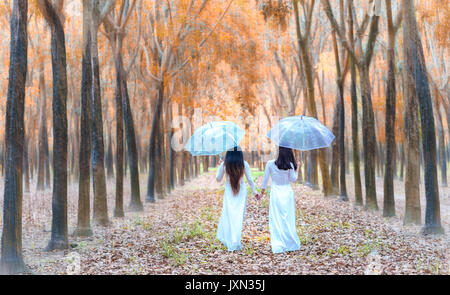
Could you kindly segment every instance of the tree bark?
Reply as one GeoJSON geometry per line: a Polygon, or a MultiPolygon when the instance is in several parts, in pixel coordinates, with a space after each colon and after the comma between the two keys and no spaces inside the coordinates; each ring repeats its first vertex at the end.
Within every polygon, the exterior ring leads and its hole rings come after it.
{"type": "Polygon", "coordinates": [[[370,85],[369,69],[364,64],[360,69],[360,80],[362,96],[363,114],[363,137],[364,163],[366,198],[365,208],[369,210],[378,210],[377,198],[376,194],[375,167],[376,139],[374,121],[374,117],[371,94],[370,85]]]}
{"type": "Polygon", "coordinates": [[[395,102],[396,98],[394,65],[395,55],[394,48],[390,47],[388,50],[388,74],[386,92],[386,120],[385,124],[386,142],[386,160],[385,164],[384,187],[383,216],[388,217],[395,216],[394,182],[395,141],[395,108],[396,104],[395,102]]]}
{"type": "Polygon", "coordinates": [[[124,144],[123,140],[124,136],[123,125],[123,115],[122,92],[122,86],[119,67],[117,64],[118,62],[116,56],[115,60],[116,66],[116,85],[115,94],[116,116],[116,154],[115,152],[116,160],[116,172],[115,195],[115,200],[114,217],[124,217],[123,198],[123,191],[124,169],[124,144]]]}
{"type": "Polygon", "coordinates": [[[395,127],[396,105],[396,89],[395,66],[395,47],[396,29],[394,26],[392,18],[391,2],[390,0],[386,0],[388,27],[388,43],[387,58],[388,68],[386,92],[386,119],[385,123],[386,143],[386,155],[384,181],[384,190],[383,213],[383,217],[390,217],[395,216],[394,182],[394,167],[396,146],[395,141],[395,127]]]}
{"type": "MultiPolygon", "coordinates": [[[[103,23],[112,49],[116,73],[116,99],[120,99],[121,107],[116,102],[117,114],[117,121],[116,119],[117,128],[123,128],[125,126],[128,160],[130,171],[130,178],[131,192],[130,209],[133,211],[143,211],[143,206],[140,197],[139,168],[139,162],[133,116],[132,116],[127,84],[127,72],[124,68],[122,49],[123,45],[123,40],[125,36],[125,29],[129,18],[135,6],[136,0],[130,5],[129,1],[122,1],[120,13],[118,20],[106,18],[103,23]]],[[[123,141],[123,136],[119,135],[120,141],[123,141]]],[[[138,34],[140,37],[140,28],[138,34]]],[[[140,16],[139,18],[139,26],[140,24],[140,16]]],[[[130,66],[133,62],[132,59],[130,66]]]]}
{"type": "Polygon", "coordinates": [[[47,131],[46,108],[47,110],[46,103],[47,99],[45,78],[44,71],[44,65],[43,61],[40,62],[39,81],[40,103],[41,104],[40,113],[39,139],[38,150],[38,171],[37,186],[37,190],[45,190],[46,174],[46,169],[48,165],[48,140],[47,131]]]}
{"type": "Polygon", "coordinates": [[[157,145],[156,142],[159,138],[158,134],[159,132],[159,121],[161,118],[161,113],[164,95],[164,84],[162,80],[158,85],[157,92],[157,97],[155,107],[155,109],[153,113],[153,117],[151,130],[149,144],[149,166],[148,185],[147,192],[146,201],[151,202],[155,202],[155,180],[156,162],[156,158],[160,157],[160,154],[158,154],[159,149],[156,148],[157,145]]]}
{"type": "MultiPolygon", "coordinates": [[[[336,33],[337,32],[333,31],[332,36],[334,53],[335,57],[336,70],[337,78],[336,76],[337,92],[337,101],[336,120],[339,126],[337,136],[338,140],[337,145],[338,145],[339,161],[339,183],[341,200],[346,201],[348,200],[346,187],[345,162],[345,115],[344,92],[344,79],[343,74],[341,68],[341,63],[339,54],[339,50],[336,37],[336,33]]],[[[344,8],[344,4],[342,0],[341,0],[340,4],[342,16],[342,23],[344,23],[343,18],[344,8]]]]}
{"type": "Polygon", "coordinates": [[[164,154],[164,141],[163,126],[162,128],[163,122],[163,106],[161,106],[161,112],[160,117],[157,128],[158,130],[156,134],[157,135],[155,143],[155,157],[153,160],[155,164],[156,174],[158,177],[155,178],[155,192],[159,199],[164,199],[164,179],[163,181],[164,175],[164,154]]]}
{"type": "MultiPolygon", "coordinates": [[[[123,113],[123,120],[120,124],[125,125],[127,148],[130,172],[131,197],[130,204],[130,209],[133,211],[143,211],[143,206],[140,197],[140,193],[138,157],[134,124],[133,116],[132,116],[130,103],[127,86],[127,79],[125,71],[123,67],[123,60],[121,46],[122,48],[122,41],[117,39],[116,46],[117,46],[115,60],[117,78],[120,85],[120,95],[122,107],[121,109],[123,113]]],[[[120,119],[117,119],[117,123],[120,119]]]]}
{"type": "MultiPolygon", "coordinates": [[[[359,144],[358,123],[358,101],[356,86],[356,67],[355,62],[352,58],[350,61],[350,67],[351,83],[350,87],[351,89],[351,93],[352,129],[352,146],[353,166],[354,182],[355,200],[355,204],[358,206],[363,206],[362,189],[360,169],[360,148],[359,144]]],[[[352,30],[352,26],[350,26],[350,30],[352,30]]],[[[353,34],[350,35],[353,36],[353,34]]]]}
{"type": "MultiPolygon", "coordinates": [[[[299,58],[301,59],[306,80],[306,94],[309,113],[312,117],[317,118],[317,113],[315,101],[314,80],[313,65],[310,56],[309,35],[310,31],[305,31],[306,36],[302,36],[299,16],[298,1],[294,1],[294,6],[296,27],[297,39],[300,54],[299,58]]],[[[319,150],[314,150],[310,151],[310,159],[309,163],[311,171],[309,181],[314,189],[318,189],[318,181],[317,160],[321,170],[324,196],[330,196],[332,192],[332,184],[326,159],[326,149],[321,149],[319,150]]],[[[314,7],[314,0],[311,4],[311,14],[314,7]]],[[[307,19],[307,22],[312,21],[307,19]]]]}
{"type": "MultiPolygon", "coordinates": [[[[361,40],[362,38],[362,32],[358,31],[358,40],[359,58],[355,53],[353,33],[353,26],[350,26],[350,38],[346,38],[342,28],[338,24],[333,14],[329,0],[322,0],[325,12],[330,21],[331,25],[338,35],[342,44],[347,50],[351,58],[359,70],[361,95],[362,96],[363,116],[363,141],[365,173],[366,203],[366,209],[373,210],[378,210],[376,196],[375,167],[376,139],[374,116],[371,94],[371,90],[369,70],[374,50],[376,38],[378,34],[379,20],[379,16],[374,14],[370,18],[370,27],[365,48],[363,49],[361,40]]],[[[350,24],[353,24],[353,16],[355,13],[353,10],[353,1],[349,0],[348,4],[350,24]]]]}
{"type": "Polygon", "coordinates": [[[98,29],[100,22],[97,15],[93,10],[98,7],[98,1],[94,1],[92,4],[92,17],[90,33],[91,33],[91,55],[92,77],[92,121],[91,134],[93,182],[94,196],[94,219],[96,223],[102,226],[106,226],[109,224],[107,200],[106,181],[105,173],[104,156],[103,120],[102,117],[101,92],[99,69],[98,46],[98,29]]]}
{"type": "MultiPolygon", "coordinates": [[[[420,193],[419,185],[420,173],[420,162],[419,139],[417,95],[415,85],[414,78],[412,74],[413,70],[412,59],[404,59],[403,96],[405,100],[405,137],[406,141],[405,145],[405,157],[406,165],[404,186],[405,184],[405,211],[404,224],[421,224],[420,193]]],[[[404,14],[404,19],[403,38],[409,39],[408,31],[405,27],[409,21],[404,14]]],[[[404,44],[403,49],[404,56],[411,53],[411,46],[404,44]]],[[[403,13],[407,12],[403,6],[403,13]]]]}
{"type": "Polygon", "coordinates": [[[347,191],[346,186],[346,162],[345,139],[345,114],[344,93],[342,76],[338,82],[339,102],[340,105],[339,110],[339,143],[340,165],[340,196],[342,201],[348,201],[347,191]]]}
{"type": "Polygon", "coordinates": [[[130,209],[133,211],[143,211],[143,205],[140,198],[139,168],[138,163],[139,163],[138,156],[134,123],[133,116],[132,117],[130,102],[128,93],[127,84],[126,74],[123,68],[123,62],[122,67],[121,75],[122,85],[121,90],[123,91],[122,96],[122,100],[125,126],[127,146],[128,156],[129,160],[130,176],[131,192],[130,209]]]}
{"type": "MultiPolygon", "coordinates": [[[[170,189],[174,190],[175,186],[175,152],[173,148],[171,146],[172,138],[174,133],[173,126],[169,126],[169,138],[168,136],[169,143],[169,173],[170,189]]],[[[169,108],[168,110],[170,118],[169,122],[172,122],[173,113],[172,102],[169,102],[169,108]]]]}
{"type": "Polygon", "coordinates": [[[0,271],[1,274],[12,274],[24,271],[25,267],[22,254],[22,181],[24,129],[24,111],[25,89],[27,70],[27,49],[28,45],[27,34],[27,23],[28,1],[24,0],[14,0],[12,14],[10,20],[10,61],[6,113],[5,144],[5,157],[6,155],[3,215],[3,224],[1,248],[0,271]]]}
{"type": "Polygon", "coordinates": [[[91,104],[92,98],[92,77],[91,54],[91,35],[90,30],[91,24],[91,13],[85,3],[88,0],[83,0],[83,21],[82,66],[81,89],[81,109],[80,132],[79,165],[79,183],[78,206],[78,218],[77,227],[75,231],[75,236],[91,236],[92,232],[90,222],[90,196],[91,150],[91,123],[92,108],[91,104]]]}
{"type": "Polygon", "coordinates": [[[113,158],[112,145],[112,141],[111,128],[109,123],[108,126],[108,146],[106,156],[106,164],[107,178],[109,179],[114,178],[113,158]]]}
{"type": "MultiPolygon", "coordinates": [[[[445,146],[444,129],[442,124],[442,120],[443,119],[439,118],[438,133],[439,158],[440,162],[441,174],[441,184],[444,188],[448,186],[447,179],[447,160],[445,146]]],[[[439,112],[439,117],[441,116],[439,112]]]]}
{"type": "Polygon", "coordinates": [[[335,196],[339,194],[339,133],[340,131],[339,124],[340,102],[338,101],[338,97],[336,97],[335,109],[334,110],[332,131],[336,138],[333,142],[331,148],[331,171],[330,175],[332,184],[332,192],[335,196]]]}
{"type": "Polygon", "coordinates": [[[23,170],[24,178],[25,192],[30,192],[30,179],[29,168],[28,149],[28,142],[29,140],[26,133],[25,133],[24,137],[24,141],[23,156],[24,157],[23,162],[23,170]]]}
{"type": "Polygon", "coordinates": [[[408,78],[413,78],[414,80],[420,111],[422,142],[424,165],[425,190],[426,194],[426,207],[425,226],[423,232],[425,234],[434,234],[443,233],[440,217],[440,207],[436,158],[436,152],[437,148],[432,103],[426,68],[421,40],[418,30],[415,15],[414,4],[412,0],[403,0],[403,17],[405,21],[404,30],[404,39],[405,60],[408,66],[406,67],[408,78]]]}
{"type": "Polygon", "coordinates": [[[68,134],[67,123],[67,106],[66,108],[68,90],[67,79],[67,69],[64,27],[59,14],[62,13],[48,0],[37,1],[39,8],[51,29],[51,43],[53,94],[52,106],[53,114],[53,185],[52,206],[52,219],[51,238],[46,249],[48,251],[52,251],[56,249],[67,249],[68,245],[67,195],[67,186],[68,182],[67,175],[68,134]]]}

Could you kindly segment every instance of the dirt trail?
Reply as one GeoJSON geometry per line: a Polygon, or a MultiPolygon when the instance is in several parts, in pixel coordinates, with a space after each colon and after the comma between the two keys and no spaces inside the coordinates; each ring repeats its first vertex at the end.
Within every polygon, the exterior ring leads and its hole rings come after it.
{"type": "MultiPolygon", "coordinates": [[[[35,273],[48,274],[80,273],[85,274],[310,274],[355,274],[374,273],[399,274],[422,273],[449,273],[448,228],[444,236],[425,238],[420,235],[418,227],[403,227],[400,218],[383,219],[379,213],[370,213],[353,206],[352,202],[342,202],[336,197],[326,198],[318,191],[313,191],[300,184],[295,184],[298,233],[302,244],[301,249],[297,252],[275,255],[271,253],[268,225],[268,195],[258,202],[250,195],[247,209],[242,241],[244,249],[230,254],[214,237],[221,210],[223,187],[215,181],[213,173],[207,173],[175,190],[169,195],[153,204],[145,204],[144,213],[126,212],[126,218],[111,218],[111,226],[107,228],[94,227],[94,236],[86,239],[70,239],[74,247],[69,251],[42,252],[50,237],[51,203],[51,191],[40,193],[26,193],[24,197],[24,253],[25,261],[35,273]]],[[[69,191],[69,226],[72,233],[76,222],[77,185],[71,183],[69,191]]],[[[108,192],[110,216],[112,216],[114,197],[112,188],[108,192]]],[[[401,197],[397,197],[397,212],[400,217],[401,197]]],[[[112,181],[108,188],[114,187],[112,181]]],[[[126,190],[124,196],[130,196],[126,190]]]]}

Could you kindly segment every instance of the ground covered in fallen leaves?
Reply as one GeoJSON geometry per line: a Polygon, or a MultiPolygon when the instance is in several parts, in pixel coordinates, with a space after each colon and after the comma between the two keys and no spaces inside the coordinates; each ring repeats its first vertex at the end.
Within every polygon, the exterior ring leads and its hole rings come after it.
{"type": "MultiPolygon", "coordinates": [[[[448,190],[442,192],[443,224],[447,234],[434,237],[420,236],[420,227],[404,227],[400,218],[383,218],[380,212],[368,212],[358,207],[354,207],[352,197],[350,202],[342,202],[336,197],[324,198],[322,194],[300,184],[295,184],[298,233],[302,244],[300,251],[283,254],[272,254],[268,226],[268,213],[269,195],[257,202],[250,194],[246,215],[242,240],[243,250],[229,253],[215,237],[222,204],[223,186],[215,181],[213,171],[200,176],[154,203],[145,203],[144,212],[136,213],[127,211],[124,218],[111,218],[111,225],[105,228],[93,226],[94,236],[87,238],[70,238],[71,249],[65,251],[43,252],[50,237],[51,211],[51,190],[24,194],[24,258],[31,271],[37,274],[241,274],[449,274],[449,240],[448,207],[449,203],[448,190]]],[[[69,189],[69,229],[72,233],[76,224],[77,184],[72,183],[69,189]]],[[[111,179],[108,191],[110,217],[114,206],[114,185],[111,179]]],[[[262,174],[253,170],[258,185],[262,174]]],[[[382,196],[378,199],[382,204],[382,196]]],[[[125,195],[130,196],[126,189],[125,195]]]]}

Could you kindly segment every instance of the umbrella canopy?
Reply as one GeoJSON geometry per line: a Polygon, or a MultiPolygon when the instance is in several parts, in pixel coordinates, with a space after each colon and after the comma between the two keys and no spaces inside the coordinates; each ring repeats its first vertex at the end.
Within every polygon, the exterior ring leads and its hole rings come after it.
{"type": "Polygon", "coordinates": [[[304,151],[328,147],[331,144],[335,137],[332,132],[315,118],[304,116],[295,116],[291,117],[288,117],[281,120],[268,132],[267,136],[277,145],[283,147],[304,151]]]}
{"type": "Polygon", "coordinates": [[[194,156],[216,155],[238,146],[246,132],[233,122],[222,121],[208,123],[197,129],[185,145],[185,150],[189,151],[194,156]]]}

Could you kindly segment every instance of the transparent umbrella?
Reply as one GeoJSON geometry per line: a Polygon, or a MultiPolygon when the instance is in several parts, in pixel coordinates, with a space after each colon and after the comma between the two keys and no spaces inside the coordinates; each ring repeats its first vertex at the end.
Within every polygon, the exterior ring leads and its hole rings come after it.
{"type": "Polygon", "coordinates": [[[293,117],[288,117],[281,120],[269,131],[267,135],[276,145],[303,151],[313,150],[330,146],[335,137],[332,132],[315,118],[304,116],[291,116],[293,117]]]}
{"type": "Polygon", "coordinates": [[[212,122],[204,125],[196,130],[186,144],[184,149],[190,152],[194,156],[216,155],[238,146],[246,132],[233,122],[225,121],[219,121],[217,122],[212,122]]]}

